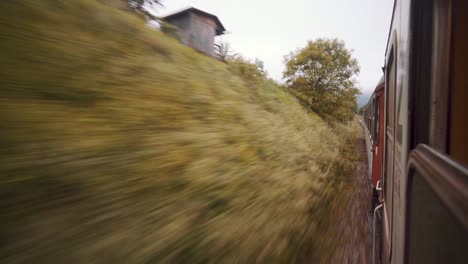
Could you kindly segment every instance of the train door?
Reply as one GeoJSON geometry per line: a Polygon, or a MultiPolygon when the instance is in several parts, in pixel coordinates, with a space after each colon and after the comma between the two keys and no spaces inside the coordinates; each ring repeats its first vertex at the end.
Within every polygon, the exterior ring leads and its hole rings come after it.
{"type": "MultiPolygon", "coordinates": [[[[386,59],[385,90],[386,105],[385,110],[385,131],[384,142],[385,146],[384,159],[385,161],[383,170],[384,194],[383,192],[384,206],[383,228],[384,236],[383,234],[384,240],[382,242],[382,257],[384,263],[390,262],[393,225],[393,214],[394,166],[395,122],[395,110],[396,64],[396,49],[395,41],[392,41],[392,46],[389,54],[386,59]]],[[[395,40],[395,33],[394,31],[392,39],[395,40]]]]}
{"type": "Polygon", "coordinates": [[[442,0],[424,1],[420,0],[417,10],[430,10],[433,17],[427,17],[428,12],[421,12],[420,24],[415,23],[418,27],[420,36],[416,36],[413,50],[417,50],[413,55],[413,72],[424,73],[416,75],[411,83],[413,123],[410,155],[408,163],[408,175],[405,236],[405,263],[465,263],[468,258],[466,247],[468,243],[468,150],[466,118],[468,114],[466,101],[468,100],[468,80],[466,76],[468,69],[468,33],[465,28],[468,23],[468,2],[461,0],[446,1],[442,0]],[[422,30],[429,25],[429,30],[422,30]]]}

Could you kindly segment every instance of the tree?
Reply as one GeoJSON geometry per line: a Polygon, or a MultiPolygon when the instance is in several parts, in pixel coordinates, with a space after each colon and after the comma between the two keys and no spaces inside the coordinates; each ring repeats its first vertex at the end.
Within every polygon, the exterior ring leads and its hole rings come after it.
{"type": "Polygon", "coordinates": [[[149,4],[150,6],[157,5],[161,5],[161,0],[128,0],[128,3],[130,7],[137,9],[144,9],[145,4],[149,4]]]}
{"type": "Polygon", "coordinates": [[[366,105],[362,106],[361,106],[358,111],[358,114],[362,116],[364,115],[364,110],[365,112],[366,105]]]}
{"type": "Polygon", "coordinates": [[[220,41],[216,41],[218,42],[214,44],[215,48],[215,55],[223,61],[227,61],[226,60],[229,56],[234,55],[229,42],[221,40],[220,41]]]}
{"type": "Polygon", "coordinates": [[[267,73],[264,67],[264,62],[261,60],[257,58],[255,58],[254,61],[254,63],[257,69],[261,72],[264,77],[265,75],[266,77],[267,73]]]}
{"type": "Polygon", "coordinates": [[[356,85],[355,77],[359,72],[359,67],[356,59],[352,57],[351,52],[345,46],[343,41],[336,39],[316,39],[318,40],[308,42],[307,46],[292,53],[285,57],[286,68],[283,74],[289,89],[304,105],[320,115],[323,119],[334,121],[346,122],[352,119],[357,106],[356,97],[360,93],[356,85]]]}
{"type": "Polygon", "coordinates": [[[156,5],[162,6],[161,1],[162,0],[128,0],[128,4],[131,8],[140,13],[141,13],[148,18],[154,20],[157,18],[146,9],[147,6],[153,7],[156,5]]]}

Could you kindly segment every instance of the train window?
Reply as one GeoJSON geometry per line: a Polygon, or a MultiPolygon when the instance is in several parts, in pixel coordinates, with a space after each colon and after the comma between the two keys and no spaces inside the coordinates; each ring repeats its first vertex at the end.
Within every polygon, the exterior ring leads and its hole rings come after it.
{"type": "Polygon", "coordinates": [[[415,173],[413,176],[412,190],[408,197],[409,201],[410,214],[408,226],[409,243],[408,248],[408,263],[466,263],[465,255],[466,245],[468,245],[468,235],[461,225],[442,203],[424,180],[421,175],[415,173]]]}
{"type": "Polygon", "coordinates": [[[430,1],[420,0],[412,22],[418,30],[414,30],[413,57],[411,88],[413,108],[413,135],[411,147],[415,149],[410,153],[407,192],[405,239],[405,263],[465,263],[468,258],[466,247],[468,243],[468,195],[468,169],[462,165],[468,165],[466,114],[468,115],[466,104],[468,97],[466,70],[468,66],[468,35],[466,31],[468,7],[468,2],[462,0],[442,1],[430,1]]]}
{"type": "Polygon", "coordinates": [[[377,96],[375,100],[374,117],[374,139],[375,143],[373,144],[377,145],[380,143],[378,142],[379,136],[379,129],[380,111],[380,96],[377,96]]]}
{"type": "Polygon", "coordinates": [[[429,144],[429,136],[430,110],[430,96],[431,78],[427,77],[432,75],[432,42],[433,36],[432,27],[433,5],[432,1],[424,0],[417,0],[412,3],[414,4],[411,24],[419,30],[413,30],[413,35],[411,61],[412,61],[409,75],[410,81],[410,100],[412,108],[411,115],[411,142],[410,148],[413,149],[419,144],[429,144]]]}
{"type": "Polygon", "coordinates": [[[372,140],[372,117],[373,119],[372,113],[373,109],[372,111],[373,107],[373,101],[372,98],[370,102],[369,117],[369,129],[368,127],[369,131],[371,140],[372,140]]]}
{"type": "Polygon", "coordinates": [[[373,112],[374,114],[374,99],[372,99],[372,106],[370,114],[371,117],[370,122],[370,133],[372,141],[373,141],[373,128],[374,116],[373,112]]]}
{"type": "Polygon", "coordinates": [[[395,77],[395,69],[393,63],[394,52],[392,49],[389,59],[387,67],[387,76],[386,80],[387,94],[387,116],[386,123],[387,127],[392,129],[392,133],[393,135],[394,121],[394,103],[395,83],[394,85],[395,77]]]}
{"type": "Polygon", "coordinates": [[[371,127],[372,128],[370,128],[372,132],[373,119],[374,117],[373,113],[374,111],[374,99],[372,99],[372,106],[370,114],[371,118],[371,125],[370,123],[371,127]]]}
{"type": "Polygon", "coordinates": [[[468,198],[463,188],[468,188],[467,170],[429,147],[420,145],[411,155],[409,165],[410,169],[407,196],[407,213],[406,232],[407,238],[405,263],[466,263],[467,256],[466,245],[468,245],[468,221],[467,216],[468,206],[465,202],[468,198]]]}
{"type": "Polygon", "coordinates": [[[403,95],[402,97],[403,92],[399,86],[398,85],[396,90],[398,98],[396,102],[397,102],[397,114],[395,118],[396,118],[396,132],[395,130],[396,135],[396,139],[397,143],[402,143],[403,129],[403,122],[404,118],[403,114],[405,111],[401,108],[405,105],[403,101],[403,95]]]}

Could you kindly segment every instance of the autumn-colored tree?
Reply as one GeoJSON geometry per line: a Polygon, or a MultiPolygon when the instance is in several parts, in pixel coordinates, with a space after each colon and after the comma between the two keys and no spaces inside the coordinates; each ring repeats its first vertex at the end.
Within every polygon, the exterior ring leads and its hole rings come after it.
{"type": "Polygon", "coordinates": [[[356,98],[360,91],[356,86],[355,76],[359,73],[359,67],[356,59],[352,57],[351,51],[346,48],[343,41],[336,39],[316,39],[318,40],[308,42],[307,46],[292,53],[285,57],[286,68],[283,74],[289,89],[303,104],[327,120],[334,121],[347,122],[353,118],[357,105],[356,98]]]}

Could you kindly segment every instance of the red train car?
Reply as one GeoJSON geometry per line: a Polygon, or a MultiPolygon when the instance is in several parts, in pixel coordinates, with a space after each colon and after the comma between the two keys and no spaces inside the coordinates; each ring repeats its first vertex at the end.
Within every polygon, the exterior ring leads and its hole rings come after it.
{"type": "Polygon", "coordinates": [[[378,201],[378,193],[376,187],[380,183],[382,176],[383,146],[384,106],[384,86],[385,88],[384,76],[379,81],[373,93],[368,102],[365,115],[368,140],[371,153],[369,156],[369,176],[373,191],[371,209],[374,209],[378,201]]]}

